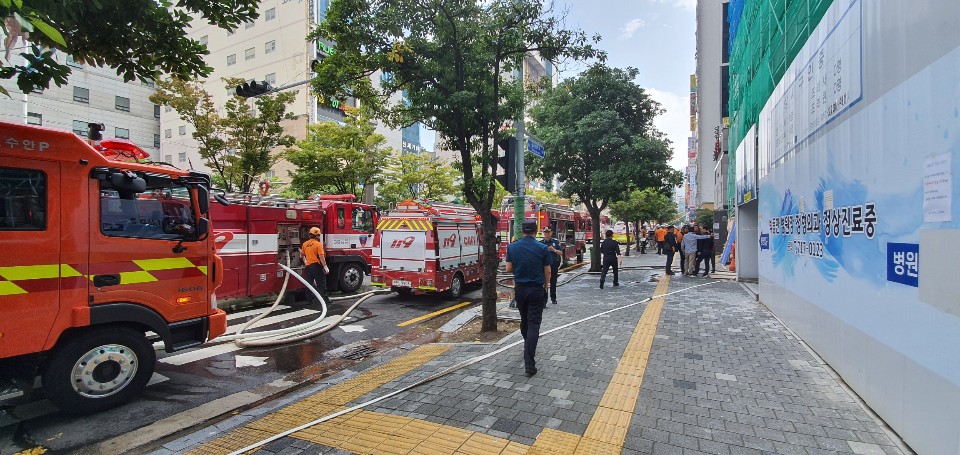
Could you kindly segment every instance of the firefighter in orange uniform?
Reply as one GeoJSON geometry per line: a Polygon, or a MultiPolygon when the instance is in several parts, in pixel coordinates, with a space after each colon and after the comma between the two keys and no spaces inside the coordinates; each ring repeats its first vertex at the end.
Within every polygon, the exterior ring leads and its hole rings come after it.
{"type": "MultiPolygon", "coordinates": [[[[326,277],[329,271],[326,260],[321,231],[319,227],[313,227],[309,230],[310,238],[304,242],[301,248],[305,263],[306,277],[307,281],[314,287],[324,300],[327,300],[326,277]]],[[[315,297],[312,293],[308,293],[308,299],[312,304],[315,297]]]]}

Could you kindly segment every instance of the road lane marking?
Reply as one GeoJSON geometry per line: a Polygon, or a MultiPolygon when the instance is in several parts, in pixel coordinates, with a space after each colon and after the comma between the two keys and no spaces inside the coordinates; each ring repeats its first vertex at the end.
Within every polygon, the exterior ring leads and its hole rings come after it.
{"type": "Polygon", "coordinates": [[[472,304],[473,303],[468,301],[439,310],[401,323],[396,325],[399,327],[403,327],[423,321],[427,320],[440,315],[472,304]]]}
{"type": "MultiPolygon", "coordinates": [[[[247,328],[246,331],[253,329],[270,325],[301,317],[320,313],[320,311],[308,309],[302,309],[293,312],[270,316],[264,318],[247,328]]],[[[224,334],[227,335],[235,333],[244,325],[241,322],[232,326],[229,326],[224,334]]]]}
{"type": "MultiPolygon", "coordinates": [[[[254,316],[265,311],[266,308],[259,308],[233,313],[229,313],[227,316],[227,320],[229,321],[249,316],[254,316]]],[[[275,311],[290,308],[289,306],[283,305],[278,305],[275,311]]]]}

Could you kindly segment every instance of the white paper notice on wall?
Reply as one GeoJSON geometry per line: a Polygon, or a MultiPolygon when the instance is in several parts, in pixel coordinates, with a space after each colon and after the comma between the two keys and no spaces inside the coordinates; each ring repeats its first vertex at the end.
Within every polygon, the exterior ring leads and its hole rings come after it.
{"type": "Polygon", "coordinates": [[[923,203],[924,223],[948,222],[952,221],[952,173],[951,166],[952,162],[950,153],[945,153],[926,158],[924,164],[924,199],[923,203]]]}

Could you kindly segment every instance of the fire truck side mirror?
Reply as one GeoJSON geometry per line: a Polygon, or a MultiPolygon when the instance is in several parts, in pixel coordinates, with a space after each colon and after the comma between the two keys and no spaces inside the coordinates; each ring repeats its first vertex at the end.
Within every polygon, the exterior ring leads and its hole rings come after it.
{"type": "Polygon", "coordinates": [[[196,233],[196,241],[200,241],[204,240],[208,237],[210,225],[210,221],[206,218],[202,217],[198,219],[196,233]]]}
{"type": "Polygon", "coordinates": [[[144,179],[131,172],[115,172],[110,175],[110,184],[116,189],[120,191],[138,193],[142,193],[146,191],[146,183],[144,179]]]}
{"type": "Polygon", "coordinates": [[[198,202],[199,210],[201,214],[205,214],[209,212],[210,201],[209,190],[208,188],[202,185],[198,185],[197,188],[198,202]]]}
{"type": "Polygon", "coordinates": [[[225,194],[214,194],[213,196],[216,201],[221,205],[223,206],[227,206],[231,205],[229,201],[225,198],[225,194]]]}

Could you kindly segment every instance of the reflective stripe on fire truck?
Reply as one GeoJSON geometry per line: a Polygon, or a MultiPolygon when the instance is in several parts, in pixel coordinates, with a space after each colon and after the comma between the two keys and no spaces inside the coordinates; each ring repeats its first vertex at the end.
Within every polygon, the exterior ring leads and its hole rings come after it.
{"type": "MultiPolygon", "coordinates": [[[[81,274],[75,267],[68,264],[45,264],[40,265],[0,267],[0,296],[22,294],[55,290],[59,288],[73,288],[80,287],[80,281],[75,280],[71,283],[59,282],[64,278],[84,278],[93,280],[94,276],[81,274]]],[[[125,271],[119,272],[120,278],[120,285],[124,285],[159,281],[163,279],[171,279],[155,276],[152,272],[159,272],[171,270],[183,270],[196,269],[205,276],[207,272],[207,266],[197,266],[186,258],[172,258],[136,260],[125,263],[129,269],[131,263],[142,270],[125,271]]],[[[102,264],[96,264],[101,268],[110,265],[102,264]]]]}
{"type": "Polygon", "coordinates": [[[401,218],[393,218],[391,219],[382,219],[376,228],[379,230],[383,230],[387,229],[396,230],[402,229],[424,231],[428,231],[432,229],[432,224],[429,220],[424,220],[401,218]]]}

